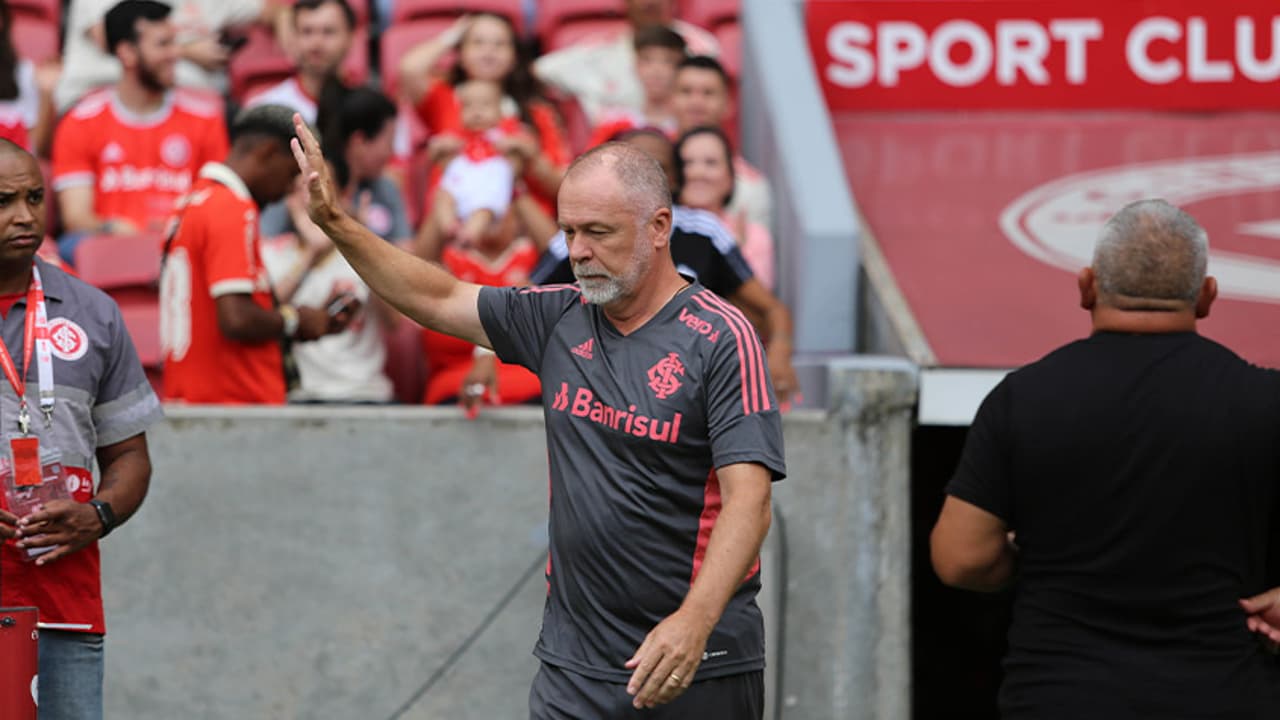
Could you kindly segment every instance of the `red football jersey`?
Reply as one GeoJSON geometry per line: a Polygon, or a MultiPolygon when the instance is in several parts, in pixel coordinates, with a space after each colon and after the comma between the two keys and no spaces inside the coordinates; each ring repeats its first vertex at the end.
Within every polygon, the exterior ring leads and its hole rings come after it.
{"type": "Polygon", "coordinates": [[[163,398],[194,403],[226,403],[283,404],[286,399],[282,349],[275,339],[251,344],[233,341],[224,336],[217,322],[216,299],[227,294],[248,294],[259,307],[271,310],[275,305],[259,248],[257,207],[240,178],[223,164],[210,164],[201,170],[186,207],[180,211],[178,228],[165,259],[161,282],[161,339],[164,356],[163,398]]]}
{"type": "Polygon", "coordinates": [[[229,148],[221,103],[217,98],[186,90],[170,91],[161,110],[142,117],[124,108],[112,88],[105,88],[87,95],[58,124],[53,145],[53,189],[57,191],[79,186],[94,187],[94,212],[103,219],[125,218],[143,230],[159,232],[174,212],[176,201],[189,191],[196,173],[206,163],[223,161],[229,148]]]}
{"type": "MultiPolygon", "coordinates": [[[[442,264],[461,280],[482,285],[495,286],[526,285],[538,258],[537,249],[531,241],[520,238],[498,259],[490,261],[475,251],[446,247],[442,253],[442,264]]],[[[471,370],[475,345],[456,338],[429,330],[423,330],[423,343],[429,374],[424,396],[424,404],[437,404],[459,396],[463,380],[471,370]]],[[[521,366],[497,362],[499,399],[489,399],[495,404],[519,404],[539,396],[540,384],[536,375],[521,366]]]]}

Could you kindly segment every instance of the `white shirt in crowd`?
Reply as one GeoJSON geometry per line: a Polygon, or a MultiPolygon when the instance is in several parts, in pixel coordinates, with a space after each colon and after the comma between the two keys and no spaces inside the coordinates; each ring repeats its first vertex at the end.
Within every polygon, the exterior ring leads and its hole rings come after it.
{"type": "MultiPolygon", "coordinates": [[[[121,68],[115,57],[98,46],[87,34],[88,30],[103,20],[105,13],[120,0],[72,0],[66,16],[66,33],[62,56],[63,68],[55,93],[55,104],[61,114],[92,89],[113,83],[120,77],[121,68]]],[[[225,28],[254,23],[261,14],[264,0],[160,0],[174,8],[170,18],[177,27],[179,43],[210,35],[215,37],[225,28]]],[[[189,61],[179,61],[176,70],[176,86],[220,92],[226,91],[226,72],[210,72],[189,61]]]]}
{"type": "MultiPolygon", "coordinates": [[[[300,387],[288,396],[291,401],[386,402],[392,399],[393,387],[384,370],[386,352],[381,330],[369,305],[370,291],[341,254],[333,251],[309,272],[289,302],[296,306],[323,307],[335,292],[351,292],[365,305],[345,331],[310,342],[292,344],[300,376],[300,387]]],[[[277,238],[263,238],[261,251],[264,265],[273,285],[279,283],[301,259],[301,247],[291,235],[277,238]]]]}

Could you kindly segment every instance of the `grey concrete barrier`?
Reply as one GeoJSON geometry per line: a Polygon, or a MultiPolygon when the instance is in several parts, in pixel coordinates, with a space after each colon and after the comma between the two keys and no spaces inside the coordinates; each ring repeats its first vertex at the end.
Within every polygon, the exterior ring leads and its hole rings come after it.
{"type": "MultiPolygon", "coordinates": [[[[525,717],[528,685],[538,665],[531,655],[545,596],[547,470],[541,411],[529,409],[494,410],[468,422],[453,408],[169,408],[169,419],[149,434],[155,468],[151,494],[139,515],[103,543],[104,588],[108,617],[106,705],[111,718],[485,719],[525,717]]],[[[914,374],[906,365],[862,362],[857,366],[833,363],[829,375],[833,412],[797,411],[785,419],[789,478],[774,488],[778,520],[767,550],[762,603],[769,616],[771,702],[779,718],[901,718],[908,678],[906,468],[914,374]]]]}

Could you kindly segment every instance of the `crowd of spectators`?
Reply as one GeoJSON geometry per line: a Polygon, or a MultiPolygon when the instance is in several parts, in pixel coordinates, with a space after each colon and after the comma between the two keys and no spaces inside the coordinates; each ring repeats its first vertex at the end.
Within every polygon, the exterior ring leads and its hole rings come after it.
{"type": "MultiPolygon", "coordinates": [[[[221,320],[194,317],[214,306],[207,297],[242,291],[198,277],[160,283],[160,260],[167,252],[202,176],[228,177],[229,131],[249,108],[284,105],[317,129],[348,208],[375,234],[472,282],[495,285],[527,284],[557,234],[555,199],[564,170],[575,154],[605,141],[654,139],[688,227],[721,243],[717,255],[733,251],[731,299],[746,278],[754,301],[743,306],[775,349],[790,355],[790,318],[772,296],[775,254],[768,182],[735,150],[735,77],[715,59],[722,50],[711,30],[691,23],[698,0],[602,0],[587,31],[553,34],[556,3],[482,2],[320,0],[0,0],[0,133],[40,155],[56,200],[43,255],[91,278],[113,276],[89,265],[105,255],[85,249],[108,238],[127,238],[156,255],[150,286],[163,323],[144,313],[129,325],[158,388],[184,338],[172,337],[176,327],[220,328],[221,320]],[[12,39],[12,15],[42,4],[61,11],[62,53],[42,62],[20,56],[12,39]],[[388,53],[395,32],[403,51],[388,53]]],[[[298,371],[288,402],[417,402],[477,405],[537,402],[536,378],[460,341],[419,330],[371,295],[356,273],[305,215],[306,193],[297,186],[276,203],[253,192],[255,230],[210,234],[206,242],[227,244],[256,276],[243,292],[266,311],[283,313],[264,326],[298,331],[293,309],[323,308],[339,299],[354,298],[352,318],[310,342],[267,343],[285,354],[283,367],[298,371]]],[[[152,268],[134,267],[130,293],[152,268]]],[[[201,396],[202,402],[246,402],[242,397],[201,396]]],[[[242,143],[237,168],[252,161],[242,143]]],[[[246,216],[225,219],[229,229],[245,222],[246,216]]],[[[224,349],[250,348],[229,337],[224,349]]]]}

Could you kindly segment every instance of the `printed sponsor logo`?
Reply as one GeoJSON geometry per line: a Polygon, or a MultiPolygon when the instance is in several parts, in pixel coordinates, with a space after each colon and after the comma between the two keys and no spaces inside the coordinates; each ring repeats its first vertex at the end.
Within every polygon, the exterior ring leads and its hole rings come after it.
{"type": "Polygon", "coordinates": [[[660,360],[647,371],[649,381],[648,386],[660,400],[670,397],[682,387],[682,383],[678,377],[685,375],[685,368],[678,354],[672,351],[667,356],[660,360]]]}
{"type": "Polygon", "coordinates": [[[710,322],[691,312],[687,308],[682,308],[680,312],[678,320],[683,323],[690,329],[699,334],[707,338],[712,343],[716,342],[720,334],[710,322]]]}
{"type": "Polygon", "coordinates": [[[553,398],[551,406],[553,411],[562,412],[632,436],[674,444],[678,443],[682,414],[677,411],[670,420],[663,420],[638,413],[635,404],[630,405],[625,409],[612,407],[597,400],[591,389],[579,387],[571,393],[568,383],[562,382],[560,389],[553,398]]]}
{"type": "Polygon", "coordinates": [[[50,321],[48,329],[52,351],[55,356],[65,361],[77,361],[87,353],[89,343],[86,332],[76,323],[66,318],[55,318],[50,321]]]}
{"type": "Polygon", "coordinates": [[[103,192],[137,192],[156,191],[178,193],[187,193],[191,185],[191,174],[189,170],[176,171],[158,167],[147,167],[141,168],[128,164],[106,168],[99,178],[99,190],[103,192]]]}
{"type": "Polygon", "coordinates": [[[118,143],[113,141],[106,146],[103,151],[101,157],[102,162],[107,163],[116,163],[121,162],[124,158],[124,152],[122,148],[118,143]]]}
{"type": "Polygon", "coordinates": [[[589,360],[593,359],[593,353],[594,339],[591,338],[575,347],[570,351],[574,354],[585,359],[589,360]]]}

